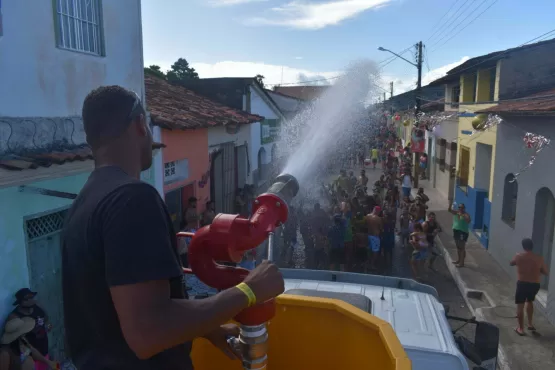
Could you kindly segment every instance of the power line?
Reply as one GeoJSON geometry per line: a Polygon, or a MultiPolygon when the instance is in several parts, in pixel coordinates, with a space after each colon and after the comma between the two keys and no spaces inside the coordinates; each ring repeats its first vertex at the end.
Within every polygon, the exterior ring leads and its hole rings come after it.
{"type": "MultiPolygon", "coordinates": [[[[488,10],[494,5],[498,2],[498,0],[494,0],[491,4],[475,17],[461,29],[453,34],[446,40],[440,45],[433,50],[436,50],[444,45],[452,39],[459,34],[473,23],[488,10]]],[[[453,31],[456,31],[457,27],[458,27],[462,24],[483,5],[489,0],[484,0],[460,22],[453,28],[453,31]]],[[[443,40],[445,36],[437,41],[432,46],[436,45],[443,40]]]]}
{"type": "MultiPolygon", "coordinates": [[[[514,48],[511,48],[504,51],[499,54],[493,55],[493,56],[475,64],[457,72],[457,74],[461,74],[461,73],[470,69],[474,69],[477,66],[493,59],[498,59],[499,57],[504,55],[516,49],[531,43],[532,42],[545,37],[550,34],[555,32],[555,29],[553,29],[520,45],[514,48]]],[[[543,39],[542,40],[539,41],[543,41],[543,39]]]]}
{"type": "MultiPolygon", "coordinates": [[[[447,19],[446,20],[444,24],[428,39],[428,41],[434,38],[435,35],[441,35],[441,33],[449,28],[449,25],[456,21],[464,12],[464,9],[463,12],[459,14],[459,11],[467,4],[469,0],[466,0],[456,11],[453,16],[447,19]]],[[[477,0],[472,0],[475,1],[477,0]]]]}
{"type": "Polygon", "coordinates": [[[428,73],[430,72],[429,59],[428,53],[428,49],[424,44],[425,56],[425,60],[428,72],[428,73]]]}
{"type": "MultiPolygon", "coordinates": [[[[455,1],[447,11],[440,19],[432,28],[432,31],[439,25],[444,21],[447,21],[449,17],[446,17],[453,8],[460,0],[455,0],[455,1]]],[[[425,41],[427,42],[435,33],[434,31],[431,36],[425,41]]],[[[437,32],[437,29],[436,30],[437,32]]]]}

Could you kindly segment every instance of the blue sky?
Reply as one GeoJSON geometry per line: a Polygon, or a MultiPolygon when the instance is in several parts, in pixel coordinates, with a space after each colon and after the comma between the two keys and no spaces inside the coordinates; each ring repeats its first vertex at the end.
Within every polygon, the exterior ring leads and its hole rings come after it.
{"type": "MultiPolygon", "coordinates": [[[[398,52],[421,40],[427,45],[428,64],[424,66],[425,82],[439,77],[466,57],[472,57],[519,45],[554,28],[555,0],[299,0],[142,0],[143,29],[145,64],[157,64],[167,69],[178,57],[184,57],[197,69],[202,77],[266,75],[266,83],[297,83],[299,79],[312,80],[336,75],[351,61],[362,58],[381,61],[389,56],[377,50],[379,45],[398,52]],[[474,19],[473,23],[457,35],[458,31],[474,19]],[[491,8],[477,18],[475,17],[492,4],[491,8]]],[[[384,85],[396,80],[397,91],[408,90],[414,78],[414,67],[398,59],[382,69],[384,85]]],[[[412,60],[411,54],[407,52],[404,56],[412,60]]]]}

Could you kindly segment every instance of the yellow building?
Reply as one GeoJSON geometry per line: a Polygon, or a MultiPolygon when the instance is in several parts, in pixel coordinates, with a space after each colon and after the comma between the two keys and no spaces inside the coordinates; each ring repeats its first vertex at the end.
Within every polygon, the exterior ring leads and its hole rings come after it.
{"type": "Polygon", "coordinates": [[[447,76],[432,84],[444,83],[446,87],[445,102],[451,111],[458,111],[458,127],[456,131],[456,148],[457,152],[456,161],[454,202],[464,203],[472,221],[472,228],[485,246],[487,246],[487,235],[489,227],[489,218],[493,188],[497,131],[495,126],[485,130],[478,131],[473,128],[472,122],[477,116],[475,112],[495,105],[499,98],[499,79],[502,60],[496,59],[490,60],[479,57],[470,60],[449,72],[447,76]]]}

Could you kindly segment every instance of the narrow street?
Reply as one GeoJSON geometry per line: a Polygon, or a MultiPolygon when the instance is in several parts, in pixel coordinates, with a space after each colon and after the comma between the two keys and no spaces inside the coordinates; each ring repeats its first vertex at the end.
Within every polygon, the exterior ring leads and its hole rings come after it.
{"type": "MultiPolygon", "coordinates": [[[[465,302],[445,263],[445,260],[440,256],[436,260],[434,265],[435,271],[429,270],[427,274],[423,278],[422,282],[432,286],[436,289],[439,295],[441,303],[449,307],[449,315],[466,318],[470,318],[472,315],[465,302]]],[[[400,246],[399,242],[396,238],[396,246],[394,250],[393,263],[391,276],[407,278],[412,278],[409,262],[412,250],[408,248],[404,249],[400,246]]],[[[202,297],[208,294],[212,294],[216,292],[201,282],[194,276],[186,276],[186,282],[190,295],[202,297]]],[[[294,268],[304,268],[304,245],[299,234],[297,239],[299,244],[293,254],[294,268]]],[[[365,170],[369,179],[369,189],[374,182],[378,180],[382,172],[380,168],[373,169],[369,168],[365,170]]],[[[474,332],[471,326],[465,326],[459,333],[471,340],[474,340],[474,332]]],[[[451,322],[452,330],[461,326],[461,322],[451,322]]],[[[331,183],[337,175],[328,177],[327,181],[331,183]]],[[[360,172],[360,168],[354,168],[347,171],[352,170],[357,174],[360,172]]]]}

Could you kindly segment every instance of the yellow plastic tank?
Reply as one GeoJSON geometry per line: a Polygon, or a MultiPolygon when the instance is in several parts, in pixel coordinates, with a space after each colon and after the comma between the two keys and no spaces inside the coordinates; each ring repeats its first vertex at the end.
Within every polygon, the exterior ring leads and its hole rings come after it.
{"type": "MultiPolygon", "coordinates": [[[[370,369],[385,370],[411,370],[411,363],[389,323],[339,300],[289,295],[284,294],[277,298],[277,313],[268,326],[269,341],[268,370],[347,370],[351,369],[362,370],[370,369]]],[[[229,359],[205,340],[199,339],[193,343],[192,359],[196,370],[243,370],[240,360],[233,361],[229,359]]]]}

